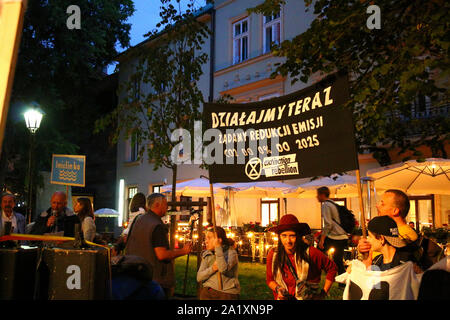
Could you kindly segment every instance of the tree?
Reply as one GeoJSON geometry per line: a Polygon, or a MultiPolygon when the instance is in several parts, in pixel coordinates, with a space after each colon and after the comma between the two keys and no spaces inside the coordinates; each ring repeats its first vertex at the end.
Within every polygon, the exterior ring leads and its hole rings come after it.
{"type": "MultiPolygon", "coordinates": [[[[367,146],[374,151],[374,156],[383,164],[391,162],[386,150],[400,147],[400,154],[408,150],[414,151],[414,156],[422,156],[415,147],[424,144],[431,148],[433,156],[446,158],[445,145],[449,139],[450,125],[449,119],[446,115],[423,119],[418,119],[410,105],[427,95],[434,104],[448,104],[448,89],[449,61],[449,24],[447,14],[450,4],[442,0],[425,1],[409,0],[381,1],[377,2],[362,0],[316,0],[313,9],[316,16],[309,29],[291,40],[283,41],[280,45],[272,47],[274,56],[286,57],[285,62],[279,64],[272,76],[277,74],[290,75],[294,82],[300,80],[305,83],[314,76],[331,73],[340,70],[348,73],[350,82],[350,99],[346,106],[353,110],[359,147],[367,146]],[[369,6],[374,4],[378,5],[381,13],[381,29],[369,29],[366,24],[370,16],[366,11],[369,6]]],[[[285,0],[266,0],[261,5],[247,10],[267,15],[279,11],[285,0]]],[[[313,0],[305,0],[306,10],[311,10],[313,0]]]]}
{"type": "Polygon", "coordinates": [[[35,177],[32,181],[38,181],[37,170],[50,170],[52,153],[75,153],[82,142],[90,138],[94,127],[94,120],[99,117],[100,111],[94,100],[93,84],[105,76],[102,70],[117,54],[116,45],[128,46],[130,25],[125,21],[134,11],[132,0],[82,0],[76,2],[81,12],[81,29],[68,29],[66,23],[70,15],[65,11],[74,1],[66,0],[29,0],[25,17],[11,101],[1,158],[0,185],[20,194],[24,193],[26,166],[28,162],[28,133],[21,115],[27,103],[37,101],[46,114],[36,135],[35,177]]]}
{"type": "MultiPolygon", "coordinates": [[[[172,201],[176,201],[176,180],[178,163],[171,156],[172,150],[181,140],[177,137],[172,140],[172,134],[174,130],[182,128],[192,132],[194,127],[194,121],[200,119],[200,106],[204,99],[202,94],[196,85],[202,74],[202,65],[208,60],[208,55],[201,52],[204,40],[209,34],[209,29],[207,25],[199,20],[194,7],[195,1],[188,1],[186,12],[181,10],[180,0],[176,0],[178,9],[167,0],[161,0],[160,14],[161,20],[157,25],[162,31],[154,30],[145,35],[149,37],[146,44],[134,49],[128,58],[131,63],[133,70],[129,80],[121,86],[121,91],[125,93],[117,108],[111,113],[97,122],[97,129],[101,130],[118,121],[117,129],[114,133],[113,141],[117,142],[123,136],[139,146],[139,154],[138,159],[143,160],[143,153],[147,152],[148,159],[153,162],[153,169],[157,170],[163,166],[172,170],[172,201]],[[140,88],[144,85],[151,88],[145,91],[140,88]]],[[[174,227],[172,222],[171,229],[171,245],[173,245],[174,227]]]]}

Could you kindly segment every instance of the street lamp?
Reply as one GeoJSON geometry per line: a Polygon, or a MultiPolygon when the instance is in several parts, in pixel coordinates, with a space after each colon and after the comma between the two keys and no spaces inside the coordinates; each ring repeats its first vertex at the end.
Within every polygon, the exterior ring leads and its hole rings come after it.
{"type": "Polygon", "coordinates": [[[28,176],[28,223],[32,222],[31,221],[32,211],[32,164],[32,160],[34,145],[34,137],[35,133],[39,128],[44,112],[38,107],[36,103],[32,103],[32,108],[25,112],[24,115],[26,125],[30,132],[30,144],[29,153],[28,176]]]}

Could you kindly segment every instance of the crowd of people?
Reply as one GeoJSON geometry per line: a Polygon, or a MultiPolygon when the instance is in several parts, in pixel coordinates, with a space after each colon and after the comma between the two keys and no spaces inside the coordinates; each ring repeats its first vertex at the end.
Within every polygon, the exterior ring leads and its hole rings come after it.
{"type": "MultiPolygon", "coordinates": [[[[348,243],[348,234],[342,226],[339,206],[330,199],[330,191],[326,186],[317,189],[317,200],[321,203],[322,231],[317,240],[317,249],[313,244],[311,230],[308,224],[300,222],[294,214],[283,215],[278,224],[268,230],[278,234],[278,244],[268,252],[266,260],[266,282],[275,300],[316,300],[325,299],[337,276],[346,273],[351,274],[352,270],[344,265],[344,251],[348,243]],[[326,274],[325,283],[320,286],[322,272],[326,274]],[[330,248],[335,248],[332,257],[327,254],[330,248]]],[[[116,245],[113,256],[122,257],[115,260],[117,265],[128,259],[144,266],[136,269],[148,271],[143,281],[137,281],[137,276],[123,274],[113,278],[113,299],[167,299],[173,297],[175,285],[174,259],[191,253],[192,243],[188,242],[180,249],[170,249],[168,229],[161,219],[167,214],[168,203],[165,195],[158,193],[151,194],[146,198],[144,194],[138,192],[130,203],[130,221],[116,245]]],[[[361,260],[368,270],[386,271],[411,261],[417,274],[423,273],[445,255],[430,251],[430,239],[424,249],[423,239],[406,220],[409,210],[409,198],[403,191],[391,189],[385,192],[377,205],[378,216],[371,219],[367,225],[368,237],[360,239],[357,248],[361,260]]],[[[6,222],[10,222],[11,232],[18,233],[43,234],[61,233],[65,236],[74,236],[75,224],[79,223],[85,240],[94,241],[95,227],[92,205],[88,198],[78,199],[73,212],[67,206],[67,196],[62,192],[57,192],[52,195],[49,209],[41,213],[32,224],[26,226],[24,215],[14,212],[15,198],[10,194],[3,195],[1,201],[2,213],[0,223],[0,234],[4,234],[6,222]]],[[[234,241],[227,238],[224,228],[217,226],[208,228],[205,233],[205,249],[201,255],[201,262],[196,278],[201,287],[197,298],[203,300],[236,300],[240,298],[241,288],[238,275],[239,260],[234,241]]],[[[448,283],[449,265],[441,262],[444,270],[432,270],[443,272],[443,280],[439,283],[431,271],[425,278],[419,297],[426,298],[430,283],[439,284],[437,291],[447,294],[449,290],[441,287],[448,283]]]]}
{"type": "Polygon", "coordinates": [[[0,220],[0,235],[7,233],[29,234],[38,235],[60,235],[68,237],[75,237],[75,225],[80,224],[83,239],[87,241],[94,241],[96,234],[95,218],[92,204],[89,198],[78,198],[74,207],[74,211],[67,207],[67,195],[63,192],[55,192],[52,196],[50,202],[50,207],[45,211],[39,214],[33,222],[26,224],[26,218],[21,214],[13,210],[16,204],[16,200],[14,195],[10,193],[3,194],[1,198],[1,206],[2,214],[0,220]],[[8,221],[12,224],[10,230],[5,230],[8,221]]]}

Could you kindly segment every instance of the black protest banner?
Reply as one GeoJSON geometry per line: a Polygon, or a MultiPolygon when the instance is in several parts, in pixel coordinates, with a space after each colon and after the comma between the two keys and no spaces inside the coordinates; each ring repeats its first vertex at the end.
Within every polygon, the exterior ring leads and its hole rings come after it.
{"type": "Polygon", "coordinates": [[[210,166],[210,178],[212,182],[245,182],[295,179],[329,174],[357,169],[358,166],[351,111],[343,107],[349,96],[348,82],[347,77],[335,74],[309,87],[285,96],[258,102],[243,104],[229,104],[205,103],[203,115],[206,130],[214,131],[214,139],[207,150],[214,157],[214,161],[210,166]]]}

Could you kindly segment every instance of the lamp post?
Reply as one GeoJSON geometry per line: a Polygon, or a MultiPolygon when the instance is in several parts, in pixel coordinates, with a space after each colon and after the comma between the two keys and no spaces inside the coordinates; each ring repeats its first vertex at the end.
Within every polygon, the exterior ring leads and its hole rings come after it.
{"type": "Polygon", "coordinates": [[[27,208],[28,214],[28,223],[32,222],[31,221],[32,211],[32,168],[33,160],[32,160],[34,145],[34,136],[36,132],[39,128],[42,118],[44,114],[40,108],[32,106],[34,107],[26,112],[25,112],[24,116],[26,125],[30,132],[30,144],[29,153],[28,176],[28,204],[27,208]]]}

